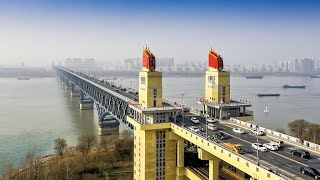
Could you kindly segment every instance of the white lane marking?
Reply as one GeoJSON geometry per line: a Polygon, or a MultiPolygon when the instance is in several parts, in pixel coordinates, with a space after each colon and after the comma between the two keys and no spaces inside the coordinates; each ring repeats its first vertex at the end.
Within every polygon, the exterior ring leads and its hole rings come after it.
{"type": "Polygon", "coordinates": [[[288,164],[285,164],[288,166],[292,168],[292,166],[288,164]]]}
{"type": "Polygon", "coordinates": [[[270,156],[266,156],[270,158],[270,159],[274,159],[274,158],[270,156]]]}

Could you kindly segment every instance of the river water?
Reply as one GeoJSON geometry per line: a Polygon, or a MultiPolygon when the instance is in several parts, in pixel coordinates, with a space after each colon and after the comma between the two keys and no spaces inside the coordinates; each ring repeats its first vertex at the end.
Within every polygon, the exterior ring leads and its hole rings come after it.
{"type": "MultiPolygon", "coordinates": [[[[0,165],[2,157],[13,161],[16,165],[20,163],[27,152],[34,149],[39,156],[47,154],[53,153],[54,139],[61,137],[67,140],[68,145],[76,145],[78,136],[82,134],[97,134],[98,128],[97,123],[98,121],[96,111],[89,110],[83,111],[79,111],[79,98],[71,98],[69,93],[66,91],[58,80],[54,78],[39,78],[26,81],[11,79],[0,79],[0,165]]],[[[266,119],[263,111],[267,106],[270,111],[267,120],[267,127],[272,129],[281,128],[287,129],[287,123],[295,119],[302,118],[311,122],[320,122],[320,89],[320,79],[312,79],[308,77],[278,77],[266,76],[262,79],[246,79],[243,77],[231,77],[231,96],[235,98],[239,98],[248,100],[253,104],[252,109],[254,112],[255,118],[254,123],[260,125],[264,125],[266,119]],[[281,86],[286,83],[292,85],[307,85],[306,89],[283,89],[281,86]],[[257,97],[257,93],[280,93],[281,97],[257,97]]],[[[204,95],[204,77],[164,77],[163,82],[164,88],[163,93],[164,98],[176,101],[181,103],[181,94],[183,90],[185,104],[197,108],[201,108],[196,99],[204,95]]],[[[114,82],[130,87],[132,81],[132,88],[138,88],[138,77],[118,77],[114,82]]]]}

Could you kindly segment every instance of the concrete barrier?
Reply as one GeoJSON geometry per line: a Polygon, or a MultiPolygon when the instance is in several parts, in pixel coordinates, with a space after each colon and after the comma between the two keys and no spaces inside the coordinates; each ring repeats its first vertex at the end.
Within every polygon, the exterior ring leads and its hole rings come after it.
{"type": "MultiPolygon", "coordinates": [[[[272,137],[283,141],[289,143],[300,146],[306,149],[320,153],[320,145],[307,141],[303,141],[298,138],[285,134],[259,126],[259,129],[262,131],[266,132],[267,135],[272,137]]],[[[256,125],[246,122],[234,118],[230,118],[230,122],[231,122],[238,125],[252,129],[256,129],[257,125],[256,125]]]]}

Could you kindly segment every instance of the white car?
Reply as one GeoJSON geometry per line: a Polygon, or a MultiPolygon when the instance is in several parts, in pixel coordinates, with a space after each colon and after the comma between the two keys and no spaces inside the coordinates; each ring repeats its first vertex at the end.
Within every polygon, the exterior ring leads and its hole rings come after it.
{"type": "Polygon", "coordinates": [[[232,128],[233,132],[241,134],[244,134],[245,133],[244,130],[243,130],[240,128],[233,128],[233,130],[232,128]]]}
{"type": "Polygon", "coordinates": [[[208,127],[208,129],[213,131],[217,131],[218,129],[216,125],[210,123],[210,125],[209,123],[207,129],[208,127]]]}
{"type": "Polygon", "coordinates": [[[200,131],[199,127],[194,126],[190,126],[189,129],[194,132],[197,133],[201,132],[200,131]]]}
{"type": "Polygon", "coordinates": [[[198,124],[199,124],[199,120],[195,117],[192,117],[191,120],[193,123],[198,124]]]}
{"type": "Polygon", "coordinates": [[[267,148],[269,150],[273,150],[274,151],[278,150],[278,146],[274,144],[270,143],[266,143],[262,145],[267,148]]]}
{"type": "Polygon", "coordinates": [[[259,130],[258,131],[256,130],[251,130],[251,133],[256,135],[260,136],[264,135],[264,132],[259,130]]]}
{"type": "Polygon", "coordinates": [[[260,143],[253,143],[252,146],[252,148],[260,151],[265,152],[269,150],[260,143]]]}
{"type": "Polygon", "coordinates": [[[205,120],[209,123],[216,123],[218,121],[216,119],[212,118],[208,118],[205,120]]]}

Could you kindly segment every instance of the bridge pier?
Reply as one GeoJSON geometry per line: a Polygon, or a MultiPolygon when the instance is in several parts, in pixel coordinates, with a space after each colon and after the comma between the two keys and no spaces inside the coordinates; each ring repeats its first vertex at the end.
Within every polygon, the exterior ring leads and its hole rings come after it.
{"type": "Polygon", "coordinates": [[[80,97],[80,92],[78,91],[71,91],[70,93],[71,97],[80,97]]]}
{"type": "Polygon", "coordinates": [[[220,159],[217,157],[202,149],[198,147],[197,152],[198,150],[198,155],[199,159],[204,160],[209,160],[209,180],[219,180],[219,165],[220,159]]]}
{"type": "Polygon", "coordinates": [[[101,135],[105,135],[118,134],[119,136],[119,126],[120,124],[116,119],[109,115],[106,115],[106,116],[99,120],[99,130],[98,134],[101,135]]]}
{"type": "Polygon", "coordinates": [[[86,110],[93,109],[93,101],[90,99],[83,99],[81,100],[80,101],[80,110],[86,110]]]}

